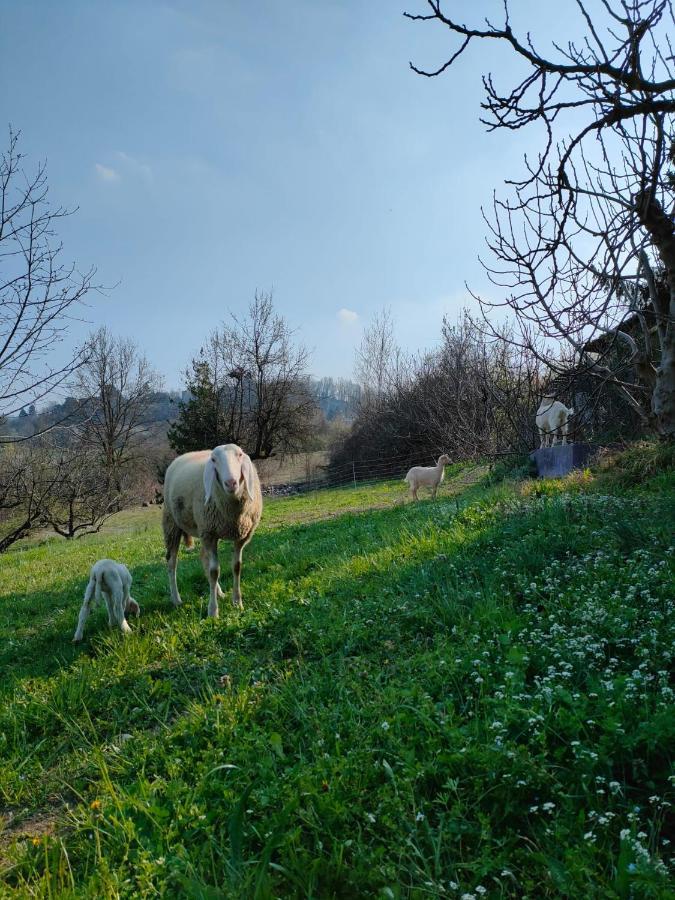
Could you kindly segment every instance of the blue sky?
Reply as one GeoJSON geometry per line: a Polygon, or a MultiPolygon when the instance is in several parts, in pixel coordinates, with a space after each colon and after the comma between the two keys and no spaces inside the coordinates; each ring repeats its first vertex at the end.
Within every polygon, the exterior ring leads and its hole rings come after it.
{"type": "MultiPolygon", "coordinates": [[[[274,291],[276,304],[314,351],[311,368],[315,375],[350,375],[363,324],[382,306],[392,307],[401,344],[411,350],[435,345],[444,312],[453,317],[469,299],[463,282],[484,291],[487,283],[477,260],[485,234],[480,210],[505,178],[519,173],[526,134],[488,135],[478,121],[482,72],[489,67],[510,81],[513,61],[494,48],[477,47],[448,77],[426,80],[409,71],[408,60],[431,66],[444,61],[452,40],[439,25],[407,22],[401,11],[424,11],[423,0],[260,0],[196,0],[79,2],[75,0],[0,0],[0,125],[20,129],[29,165],[46,158],[52,201],[80,208],[60,229],[66,258],[98,268],[98,281],[115,288],[91,301],[83,322],[73,326],[73,341],[101,323],[138,341],[171,388],[181,385],[181,373],[207,333],[233,310],[241,313],[257,288],[274,291]]],[[[514,18],[548,34],[556,34],[566,20],[560,6],[515,0],[514,18]]],[[[457,2],[462,18],[475,20],[475,3],[457,2]]],[[[500,18],[501,3],[485,2],[484,12],[500,18]]]]}

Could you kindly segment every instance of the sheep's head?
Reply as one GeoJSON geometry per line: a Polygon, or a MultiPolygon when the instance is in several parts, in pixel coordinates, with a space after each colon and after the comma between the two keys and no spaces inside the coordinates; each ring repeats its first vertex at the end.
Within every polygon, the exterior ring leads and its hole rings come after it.
{"type": "Polygon", "coordinates": [[[445,466],[446,465],[448,465],[452,462],[447,454],[443,454],[439,457],[438,462],[438,464],[445,466]]]}
{"type": "Polygon", "coordinates": [[[238,446],[234,444],[225,444],[213,449],[206,463],[203,474],[205,495],[205,502],[209,502],[214,495],[216,484],[226,497],[232,496],[238,499],[242,496],[245,487],[250,497],[254,496],[254,474],[253,465],[249,456],[238,446]]]}

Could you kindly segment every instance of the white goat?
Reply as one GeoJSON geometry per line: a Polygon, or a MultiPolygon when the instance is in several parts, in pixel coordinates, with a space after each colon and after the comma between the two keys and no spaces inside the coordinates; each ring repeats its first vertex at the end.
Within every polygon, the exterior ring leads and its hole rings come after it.
{"type": "Polygon", "coordinates": [[[132,578],[126,566],[109,559],[98,560],[92,567],[89,580],[81,607],[76,631],[72,642],[81,642],[85,623],[95,600],[101,603],[104,599],[107,606],[109,626],[118,624],[123,634],[131,633],[131,629],[126,619],[126,614],[132,613],[139,617],[140,607],[130,594],[132,578]]]}
{"type": "Polygon", "coordinates": [[[555,444],[557,433],[559,429],[562,436],[562,445],[566,444],[570,417],[574,414],[574,408],[568,408],[552,396],[546,394],[541,402],[535,419],[540,438],[540,447],[544,448],[555,444]]]}
{"type": "Polygon", "coordinates": [[[174,460],[165,472],[163,526],[172,602],[177,607],[181,602],[176,580],[177,558],[181,537],[190,545],[192,535],[201,538],[201,557],[204,570],[210,585],[209,616],[218,617],[218,598],[224,596],[219,584],[220,570],[217,548],[220,539],[233,541],[233,589],[232,602],[235,607],[243,608],[240,587],[242,550],[251,538],[259,522],[262,511],[262,496],[258,474],[249,456],[236,444],[226,444],[209,450],[187,453],[174,460]]]}
{"type": "Polygon", "coordinates": [[[431,488],[432,496],[435,500],[438,487],[443,480],[444,476],[444,467],[452,462],[446,454],[442,454],[434,467],[427,467],[417,466],[410,469],[404,479],[409,485],[412,496],[416,501],[419,498],[417,492],[420,486],[427,486],[431,488]]]}

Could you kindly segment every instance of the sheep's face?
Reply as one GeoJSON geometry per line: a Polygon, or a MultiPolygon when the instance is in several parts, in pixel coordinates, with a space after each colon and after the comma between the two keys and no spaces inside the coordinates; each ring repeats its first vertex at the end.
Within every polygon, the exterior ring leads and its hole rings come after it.
{"type": "Polygon", "coordinates": [[[226,444],[214,448],[205,466],[204,475],[205,501],[208,502],[213,496],[217,485],[226,496],[241,497],[245,487],[252,498],[254,489],[253,466],[249,456],[238,446],[234,444],[226,444]]]}
{"type": "Polygon", "coordinates": [[[448,465],[452,462],[447,454],[442,454],[439,458],[438,463],[445,466],[446,465],[448,465]]]}

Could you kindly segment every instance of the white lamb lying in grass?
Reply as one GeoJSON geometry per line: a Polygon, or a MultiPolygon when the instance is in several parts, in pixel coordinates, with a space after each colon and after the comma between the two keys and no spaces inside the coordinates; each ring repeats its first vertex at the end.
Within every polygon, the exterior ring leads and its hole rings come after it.
{"type": "Polygon", "coordinates": [[[436,465],[432,467],[427,467],[417,466],[410,469],[404,479],[409,485],[413,499],[417,500],[418,496],[417,492],[420,486],[427,486],[431,488],[432,498],[435,499],[438,487],[443,480],[444,476],[444,469],[445,465],[449,465],[451,461],[448,455],[444,454],[439,457],[436,465]]]}
{"type": "Polygon", "coordinates": [[[73,642],[78,642],[82,640],[85,623],[95,600],[101,603],[104,598],[108,611],[109,626],[118,624],[123,634],[131,633],[131,629],[126,620],[126,614],[131,613],[138,617],[140,613],[140,607],[130,594],[132,578],[126,566],[109,559],[101,559],[92,566],[88,583],[79,615],[78,623],[73,642]]]}

